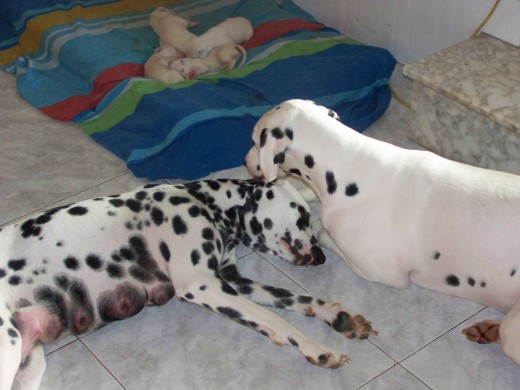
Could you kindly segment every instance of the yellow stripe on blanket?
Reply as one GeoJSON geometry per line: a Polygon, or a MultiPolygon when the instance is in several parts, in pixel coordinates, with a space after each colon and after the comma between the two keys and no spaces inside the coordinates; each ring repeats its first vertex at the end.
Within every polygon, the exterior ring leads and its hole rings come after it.
{"type": "Polygon", "coordinates": [[[42,34],[50,28],[64,24],[73,22],[78,19],[90,20],[122,14],[134,11],[138,11],[148,9],[152,10],[160,6],[165,6],[177,3],[181,0],[123,0],[116,3],[112,3],[89,7],[85,7],[77,5],[66,11],[62,10],[52,12],[34,17],[27,22],[26,28],[19,38],[19,43],[7,49],[0,51],[0,66],[4,66],[15,60],[18,56],[37,51],[40,47],[40,42],[42,34]]]}

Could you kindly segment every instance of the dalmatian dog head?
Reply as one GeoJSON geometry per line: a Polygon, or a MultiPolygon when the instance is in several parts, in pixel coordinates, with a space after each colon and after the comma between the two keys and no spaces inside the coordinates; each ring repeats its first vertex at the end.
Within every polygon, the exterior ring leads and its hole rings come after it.
{"type": "MultiPolygon", "coordinates": [[[[295,132],[313,127],[310,118],[318,122],[323,118],[339,120],[338,114],[334,111],[308,100],[293,99],[284,102],[269,111],[261,117],[254,127],[252,136],[253,145],[245,158],[245,165],[252,177],[262,177],[269,182],[285,174],[280,168],[282,164],[290,174],[291,164],[290,150],[293,146],[295,132]]],[[[314,136],[319,138],[319,133],[314,136]]]]}
{"type": "Polygon", "coordinates": [[[272,254],[296,265],[317,265],[325,263],[325,256],[319,246],[317,238],[312,231],[310,210],[308,205],[300,194],[288,181],[278,180],[273,183],[269,183],[264,187],[258,187],[254,189],[254,193],[250,194],[244,207],[242,224],[245,231],[245,237],[242,241],[248,246],[261,252],[272,254]]]}

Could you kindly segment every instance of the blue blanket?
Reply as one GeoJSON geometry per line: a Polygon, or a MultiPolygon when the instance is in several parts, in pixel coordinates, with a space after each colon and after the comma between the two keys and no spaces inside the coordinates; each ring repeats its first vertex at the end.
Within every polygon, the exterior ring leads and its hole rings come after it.
{"type": "Polygon", "coordinates": [[[394,57],[384,49],[362,45],[321,24],[288,0],[160,0],[140,1],[136,0],[108,1],[5,0],[0,6],[0,66],[17,76],[19,94],[53,118],[77,121],[84,132],[125,161],[136,176],[152,179],[169,178],[197,179],[215,171],[240,165],[251,144],[251,131],[258,118],[274,105],[291,98],[311,99],[338,112],[343,122],[360,132],[384,114],[390,99],[388,80],[395,66],[394,57]],[[228,17],[243,16],[249,19],[255,28],[253,38],[245,44],[248,58],[243,67],[169,85],[143,77],[143,65],[158,45],[158,39],[149,25],[149,15],[158,6],[165,6],[200,23],[192,32],[199,34],[228,17]]]}

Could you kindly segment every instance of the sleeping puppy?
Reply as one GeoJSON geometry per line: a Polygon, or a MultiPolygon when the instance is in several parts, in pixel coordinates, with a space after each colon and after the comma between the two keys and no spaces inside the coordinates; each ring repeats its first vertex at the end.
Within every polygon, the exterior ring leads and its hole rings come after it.
{"type": "Polygon", "coordinates": [[[246,59],[246,51],[242,46],[233,44],[228,44],[211,49],[207,57],[203,58],[183,58],[175,60],[171,64],[171,69],[177,72],[183,77],[187,79],[193,79],[207,73],[216,72],[222,70],[228,70],[233,69],[238,58],[242,55],[242,59],[239,66],[243,65],[246,59]]]}
{"type": "Polygon", "coordinates": [[[242,17],[235,17],[233,18],[228,18],[221,23],[211,28],[201,35],[191,40],[188,45],[186,53],[187,57],[202,58],[207,56],[211,50],[211,49],[228,44],[240,44],[249,40],[253,34],[253,28],[250,22],[246,19],[242,17]]]}
{"type": "Polygon", "coordinates": [[[184,57],[183,53],[171,46],[162,46],[157,48],[150,58],[147,61],[144,66],[144,73],[145,77],[162,81],[166,83],[176,83],[184,80],[185,78],[176,70],[171,68],[171,65],[174,60],[184,57]]]}
{"type": "Polygon", "coordinates": [[[188,31],[188,28],[196,26],[198,23],[192,21],[179,16],[173,11],[160,6],[150,14],[150,24],[159,37],[161,45],[171,46],[185,54],[189,43],[196,35],[188,31]]]}

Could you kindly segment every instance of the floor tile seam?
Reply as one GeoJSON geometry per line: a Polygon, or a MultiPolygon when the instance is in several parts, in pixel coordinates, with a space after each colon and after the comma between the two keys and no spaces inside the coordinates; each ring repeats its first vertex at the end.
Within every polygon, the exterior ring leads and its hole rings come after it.
{"type": "MultiPolygon", "coordinates": [[[[73,335],[74,339],[72,339],[64,344],[57,347],[51,351],[47,352],[44,353],[45,356],[48,356],[55,353],[77,341],[79,341],[79,337],[75,335],[73,335]]],[[[50,345],[52,345],[51,343],[50,345]]]]}
{"type": "Polygon", "coordinates": [[[403,358],[399,360],[397,360],[396,359],[397,363],[402,364],[403,362],[411,357],[438,340],[443,337],[469,319],[480,313],[488,307],[484,306],[457,323],[453,326],[445,331],[441,334],[430,341],[428,342],[424,345],[403,358]]]}
{"type": "Polygon", "coordinates": [[[0,121],[2,121],[8,119],[13,118],[13,117],[26,112],[28,111],[35,110],[35,108],[33,107],[28,107],[28,108],[9,114],[8,114],[5,116],[0,117],[0,121]]]}
{"type": "Polygon", "coordinates": [[[298,286],[303,289],[306,293],[310,294],[311,292],[303,286],[293,278],[285,272],[284,271],[284,270],[279,267],[274,263],[266,257],[260,252],[255,252],[257,253],[265,260],[277,270],[281,272],[282,274],[288,278],[298,286]]]}
{"type": "Polygon", "coordinates": [[[362,390],[362,388],[375,380],[381,376],[397,366],[401,367],[404,370],[410,374],[429,389],[433,390],[433,388],[432,387],[428,385],[414,374],[408,370],[400,364],[394,362],[394,364],[390,367],[388,369],[384,370],[363,384],[356,388],[356,390],[362,390]]]}
{"type": "Polygon", "coordinates": [[[90,190],[96,187],[107,183],[111,181],[119,178],[130,173],[127,169],[126,171],[115,176],[104,180],[88,187],[75,192],[67,196],[50,202],[45,205],[24,213],[9,220],[5,222],[0,224],[0,228],[2,228],[13,223],[18,220],[25,218],[35,213],[40,212],[58,203],[66,200],[73,197],[90,190]]]}
{"type": "Polygon", "coordinates": [[[116,376],[104,363],[89,347],[81,338],[79,339],[78,339],[88,351],[108,373],[113,379],[115,381],[120,385],[122,389],[126,390],[127,389],[123,384],[116,376]]]}

